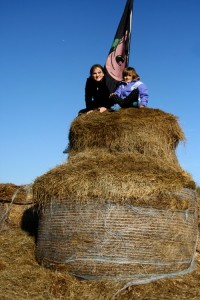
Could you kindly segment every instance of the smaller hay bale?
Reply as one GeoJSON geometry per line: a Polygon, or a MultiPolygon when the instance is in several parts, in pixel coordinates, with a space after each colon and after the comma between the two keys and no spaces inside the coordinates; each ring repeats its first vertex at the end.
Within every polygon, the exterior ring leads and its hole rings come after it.
{"type": "Polygon", "coordinates": [[[16,185],[11,183],[7,183],[5,184],[1,183],[0,186],[0,204],[3,209],[1,210],[0,217],[0,223],[4,224],[4,226],[9,225],[20,226],[23,214],[26,209],[30,208],[33,202],[32,188],[32,184],[26,185],[16,185]]]}
{"type": "MultiPolygon", "coordinates": [[[[197,207],[196,194],[193,190],[184,189],[178,193],[181,198],[186,198],[190,204],[188,208],[184,210],[166,210],[157,208],[136,206],[119,203],[113,203],[109,201],[99,202],[95,199],[90,199],[90,203],[78,203],[69,198],[61,202],[53,196],[50,202],[46,202],[43,211],[40,216],[36,252],[36,258],[38,262],[48,268],[60,270],[85,279],[107,279],[140,282],[140,283],[159,278],[159,276],[165,277],[172,276],[189,272],[193,270],[193,266],[198,234],[197,221],[197,207]]],[[[170,197],[176,196],[177,192],[173,192],[170,197]]]]}
{"type": "Polygon", "coordinates": [[[97,112],[87,115],[82,115],[78,117],[72,122],[69,133],[69,155],[71,156],[87,149],[102,148],[112,152],[124,152],[126,151],[140,153],[146,156],[165,159],[176,163],[177,160],[175,150],[179,142],[185,140],[184,134],[179,125],[176,117],[157,109],[121,109],[120,111],[111,113],[107,112],[101,114],[97,112]]]}
{"type": "Polygon", "coordinates": [[[16,185],[12,183],[0,183],[0,201],[3,202],[13,202],[16,204],[31,204],[33,203],[32,188],[32,184],[22,185],[16,185]]]}

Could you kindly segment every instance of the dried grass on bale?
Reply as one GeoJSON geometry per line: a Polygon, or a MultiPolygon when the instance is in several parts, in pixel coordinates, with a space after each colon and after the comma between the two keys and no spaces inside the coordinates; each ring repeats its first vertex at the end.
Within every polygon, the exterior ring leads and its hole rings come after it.
{"type": "Polygon", "coordinates": [[[188,206],[188,202],[184,199],[180,200],[173,197],[170,198],[169,191],[178,191],[184,188],[195,189],[195,184],[189,174],[180,168],[179,164],[168,164],[163,160],[146,158],[142,155],[137,153],[118,153],[113,154],[100,149],[98,150],[86,151],[71,157],[67,163],[58,166],[36,179],[33,185],[33,191],[35,200],[39,205],[43,205],[47,201],[64,201],[80,203],[87,203],[96,201],[105,203],[109,200],[116,203],[127,203],[142,206],[148,206],[166,209],[184,209],[188,206]]]}
{"type": "MultiPolygon", "coordinates": [[[[73,300],[111,300],[113,296],[119,288],[119,284],[115,282],[107,280],[95,280],[91,281],[85,280],[80,280],[70,275],[59,272],[52,271],[41,266],[35,261],[34,248],[34,239],[18,228],[14,228],[6,232],[1,232],[0,237],[0,299],[5,300],[23,300],[27,299],[34,300],[64,300],[68,299],[73,300]]],[[[184,276],[178,276],[175,278],[168,278],[147,284],[143,285],[133,286],[118,294],[114,300],[173,300],[177,299],[186,300],[195,300],[200,299],[200,290],[199,286],[200,278],[200,254],[196,255],[196,269],[191,273],[184,276]]]]}
{"type": "Polygon", "coordinates": [[[147,156],[160,157],[166,160],[177,163],[177,159],[175,154],[175,150],[179,142],[185,140],[184,134],[179,125],[177,119],[174,115],[166,113],[157,109],[123,109],[117,112],[100,114],[99,112],[88,115],[81,115],[74,120],[71,125],[69,135],[69,155],[75,155],[76,153],[88,148],[105,148],[109,151],[114,152],[118,151],[123,152],[125,151],[138,152],[147,156]]]}

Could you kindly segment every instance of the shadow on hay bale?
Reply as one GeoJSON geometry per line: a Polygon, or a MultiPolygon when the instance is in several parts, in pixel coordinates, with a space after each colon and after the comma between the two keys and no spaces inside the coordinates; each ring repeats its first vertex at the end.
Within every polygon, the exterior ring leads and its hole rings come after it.
{"type": "Polygon", "coordinates": [[[147,109],[125,109],[112,113],[83,115],[75,119],[71,126],[69,136],[69,156],[68,161],[36,179],[33,186],[34,197],[40,208],[41,213],[39,221],[36,254],[37,261],[47,267],[66,271],[76,276],[88,279],[104,278],[127,281],[132,280],[136,283],[142,283],[163,277],[167,277],[186,273],[192,270],[197,241],[197,202],[195,190],[195,184],[190,175],[179,166],[175,151],[179,141],[184,141],[184,135],[175,117],[159,110],[147,109]]]}
{"type": "Polygon", "coordinates": [[[27,232],[30,236],[34,236],[35,237],[35,241],[37,241],[38,226],[39,216],[38,205],[35,205],[25,210],[22,217],[21,222],[21,229],[27,232]]]}

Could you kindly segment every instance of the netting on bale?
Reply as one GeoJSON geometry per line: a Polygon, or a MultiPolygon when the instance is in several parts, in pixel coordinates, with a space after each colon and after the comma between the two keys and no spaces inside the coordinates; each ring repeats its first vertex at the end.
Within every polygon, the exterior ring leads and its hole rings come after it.
{"type": "Polygon", "coordinates": [[[37,260],[41,263],[48,267],[60,270],[64,270],[73,275],[87,279],[98,279],[133,280],[137,283],[149,279],[153,279],[162,275],[178,274],[189,270],[193,267],[194,257],[196,246],[196,225],[195,196],[189,190],[181,190],[175,197],[186,200],[190,203],[188,209],[184,210],[169,210],[118,204],[109,202],[99,203],[94,201],[88,204],[83,204],[77,205],[76,202],[72,203],[66,201],[62,203],[55,201],[47,205],[42,215],[39,230],[39,238],[37,248],[37,260]]]}
{"type": "Polygon", "coordinates": [[[49,268],[58,269],[86,279],[107,279],[120,280],[134,284],[143,283],[160,278],[186,273],[192,270],[197,241],[197,202],[195,190],[195,184],[190,174],[181,168],[178,162],[175,151],[179,141],[184,140],[184,135],[178,124],[176,117],[158,110],[148,109],[126,109],[118,112],[101,114],[95,113],[81,116],[75,119],[70,129],[69,140],[69,158],[65,163],[54,168],[36,180],[33,185],[34,198],[41,210],[36,251],[36,258],[38,262],[49,268]]]}

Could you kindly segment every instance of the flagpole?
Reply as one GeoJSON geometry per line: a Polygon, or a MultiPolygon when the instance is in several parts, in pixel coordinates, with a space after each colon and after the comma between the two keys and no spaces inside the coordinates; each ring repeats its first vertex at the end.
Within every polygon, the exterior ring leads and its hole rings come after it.
{"type": "Polygon", "coordinates": [[[131,41],[132,33],[132,25],[133,11],[133,0],[132,2],[132,9],[130,15],[130,30],[129,45],[128,51],[129,55],[127,57],[127,66],[129,66],[130,52],[131,41]]]}

